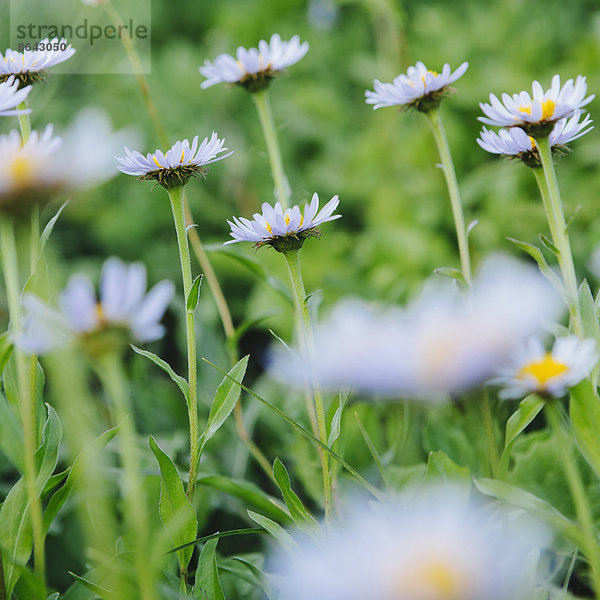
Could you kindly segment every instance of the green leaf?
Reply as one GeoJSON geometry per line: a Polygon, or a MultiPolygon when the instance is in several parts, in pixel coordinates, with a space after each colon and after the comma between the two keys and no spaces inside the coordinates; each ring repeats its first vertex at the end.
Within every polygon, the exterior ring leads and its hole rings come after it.
{"type": "Polygon", "coordinates": [[[249,561],[242,557],[237,556],[233,556],[230,560],[235,561],[246,567],[252,574],[256,582],[261,589],[263,591],[267,598],[271,598],[272,593],[270,584],[268,576],[260,569],[255,565],[249,561]]]}
{"type": "Polygon", "coordinates": [[[2,374],[10,357],[12,353],[13,347],[8,331],[7,331],[0,335],[0,374],[2,374]]]}
{"type": "Polygon", "coordinates": [[[434,273],[438,275],[456,280],[460,285],[467,285],[463,273],[459,269],[447,267],[441,267],[434,269],[434,273]]]}
{"type": "Polygon", "coordinates": [[[199,452],[200,456],[205,445],[214,435],[223,424],[234,408],[241,394],[241,388],[235,381],[242,381],[248,365],[249,355],[247,355],[238,362],[229,372],[224,378],[216,391],[210,411],[205,430],[201,437],[201,442],[199,452]]]}
{"type": "Polygon", "coordinates": [[[70,575],[79,583],[87,589],[91,591],[99,597],[105,600],[116,600],[116,595],[112,592],[103,587],[88,580],[68,570],[69,575],[70,575]]]}
{"type": "Polygon", "coordinates": [[[338,402],[338,406],[332,418],[330,426],[330,432],[328,440],[328,445],[331,449],[339,437],[341,430],[341,420],[343,412],[348,396],[348,392],[346,391],[342,392],[340,389],[338,402]]]}
{"type": "Polygon", "coordinates": [[[48,267],[45,259],[42,255],[38,261],[35,270],[26,281],[23,292],[34,294],[39,298],[47,301],[50,295],[50,291],[48,267]]]}
{"type": "Polygon", "coordinates": [[[218,569],[216,557],[216,546],[219,540],[209,540],[204,546],[200,555],[195,580],[195,584],[193,596],[193,600],[225,600],[224,594],[218,573],[218,569]]]}
{"type": "Polygon", "coordinates": [[[589,380],[584,380],[570,390],[570,415],[573,432],[578,448],[600,479],[600,437],[598,433],[600,426],[600,401],[594,387],[589,380]]]}
{"type": "Polygon", "coordinates": [[[469,224],[466,229],[466,233],[467,239],[468,239],[472,231],[479,222],[479,220],[477,219],[473,219],[469,224]]]}
{"type": "MultiPolygon", "coordinates": [[[[170,533],[173,545],[177,547],[195,540],[197,534],[198,524],[195,510],[185,494],[183,483],[179,474],[172,460],[162,450],[157,444],[152,436],[149,436],[149,444],[158,462],[161,476],[161,487],[159,505],[159,511],[162,522],[170,533]]],[[[181,569],[186,571],[193,552],[193,546],[188,546],[177,552],[177,556],[181,569]]]]}
{"type": "Polygon", "coordinates": [[[540,233],[539,237],[542,243],[543,243],[545,247],[558,257],[560,256],[560,251],[544,234],[540,233]]]}
{"type": "Polygon", "coordinates": [[[362,424],[358,415],[358,412],[355,411],[354,415],[358,426],[367,447],[380,473],[385,484],[389,486],[388,476],[379,453],[374,443],[366,430],[362,424]]]}
{"type": "MultiPolygon", "coordinates": [[[[0,537],[4,551],[3,556],[4,578],[7,597],[9,598],[20,576],[19,565],[24,564],[28,561],[32,550],[32,532],[29,513],[29,499],[26,488],[24,478],[20,478],[9,492],[0,510],[0,537]]],[[[42,442],[34,456],[37,473],[35,485],[37,493],[40,497],[57,464],[59,447],[62,436],[62,429],[57,414],[51,406],[47,404],[48,416],[42,434],[42,442]]]]}
{"type": "Polygon", "coordinates": [[[521,401],[519,407],[511,416],[508,420],[506,426],[504,447],[499,464],[499,479],[506,479],[508,471],[510,456],[514,443],[517,437],[535,418],[542,409],[545,402],[539,395],[531,394],[521,401]]]}
{"type": "Polygon", "coordinates": [[[524,509],[536,515],[558,533],[571,542],[585,553],[586,543],[586,538],[580,526],[574,523],[555,509],[552,505],[536,496],[517,487],[502,481],[489,479],[476,479],[474,482],[479,491],[485,495],[490,496],[516,507],[524,509]]]}
{"type": "Polygon", "coordinates": [[[266,534],[263,528],[245,528],[243,529],[238,529],[215,533],[210,535],[197,538],[193,541],[179,547],[176,547],[168,552],[169,553],[175,552],[186,546],[199,544],[214,539],[220,539],[226,537],[254,534],[266,534]]]}
{"type": "Polygon", "coordinates": [[[44,252],[45,246],[51,234],[56,223],[62,212],[69,202],[68,199],[59,209],[56,213],[50,220],[45,227],[40,238],[39,256],[41,256],[44,252]]]}
{"type": "Polygon", "coordinates": [[[203,279],[203,275],[199,274],[193,282],[188,295],[186,303],[186,308],[188,312],[194,312],[197,308],[199,301],[200,291],[200,287],[203,279]]]}
{"type": "Polygon", "coordinates": [[[427,464],[426,479],[430,481],[442,481],[467,483],[470,488],[471,480],[471,475],[469,467],[465,466],[460,466],[451,459],[442,451],[433,451],[429,453],[427,464]]]}
{"type": "Polygon", "coordinates": [[[22,474],[24,473],[23,442],[23,430],[18,408],[8,402],[4,395],[0,393],[0,447],[2,451],[16,469],[22,474]]]}
{"type": "Polygon", "coordinates": [[[298,544],[288,532],[286,531],[278,524],[264,516],[249,510],[247,512],[250,518],[264,529],[281,544],[284,549],[292,553],[298,551],[300,548],[298,544]]]}
{"type": "Polygon", "coordinates": [[[148,359],[165,371],[178,386],[183,394],[187,402],[189,402],[189,386],[187,380],[183,377],[175,373],[175,372],[168,363],[156,355],[148,351],[139,348],[131,344],[131,348],[138,354],[148,359]]]}
{"type": "MultiPolygon", "coordinates": [[[[584,333],[584,336],[594,339],[596,343],[596,348],[600,348],[600,326],[598,318],[598,310],[595,302],[588,282],[584,279],[580,285],[578,293],[584,333]]],[[[592,372],[592,382],[597,385],[600,371],[600,367],[597,365],[592,372]]]]}
{"type": "Polygon", "coordinates": [[[83,469],[87,467],[90,458],[98,454],[118,432],[118,426],[104,432],[83,449],[75,459],[72,466],[68,471],[68,475],[64,485],[55,492],[50,499],[44,514],[44,532],[47,533],[51,524],[77,484],[81,478],[83,469]]]}
{"type": "Polygon", "coordinates": [[[257,486],[250,482],[218,475],[199,475],[197,479],[198,485],[203,485],[215,489],[242,500],[246,505],[250,504],[262,512],[267,514],[274,519],[287,524],[291,524],[292,520],[290,516],[281,503],[275,498],[265,493],[257,486]]]}
{"type": "Polygon", "coordinates": [[[565,297],[566,293],[562,281],[549,266],[540,249],[536,246],[532,244],[515,239],[516,238],[507,237],[506,239],[511,242],[531,256],[536,262],[541,273],[546,277],[561,296],[565,297]]]}
{"type": "Polygon", "coordinates": [[[276,482],[282,494],[285,503],[294,521],[298,526],[303,527],[309,526],[310,528],[318,524],[310,512],[305,508],[300,499],[291,487],[289,475],[283,463],[276,457],[273,466],[273,474],[276,482]]]}

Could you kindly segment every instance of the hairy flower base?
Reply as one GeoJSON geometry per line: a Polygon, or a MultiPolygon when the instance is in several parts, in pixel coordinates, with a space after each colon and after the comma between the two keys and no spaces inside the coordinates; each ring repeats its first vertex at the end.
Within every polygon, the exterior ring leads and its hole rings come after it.
{"type": "Polygon", "coordinates": [[[305,240],[312,237],[320,238],[322,234],[320,230],[316,228],[312,228],[303,231],[290,233],[282,236],[275,236],[270,239],[258,242],[253,246],[258,249],[265,245],[270,245],[277,251],[283,253],[301,248],[305,240]]]}
{"type": "Polygon", "coordinates": [[[444,98],[449,95],[455,92],[455,88],[445,87],[438,90],[434,91],[411,102],[401,107],[401,110],[415,109],[415,110],[426,113],[434,109],[438,108],[444,98]]]}
{"type": "Polygon", "coordinates": [[[0,84],[12,77],[19,81],[19,89],[26,87],[26,86],[45,81],[48,77],[47,72],[43,70],[41,71],[31,71],[19,73],[10,74],[0,74],[0,84]]]}
{"type": "MultiPolygon", "coordinates": [[[[521,152],[516,155],[502,154],[504,158],[512,159],[521,161],[527,166],[531,168],[541,168],[542,164],[537,147],[533,149],[534,150],[521,152]]],[[[551,148],[552,155],[556,162],[563,157],[571,153],[572,149],[567,146],[562,144],[553,146],[551,148]]]]}
{"type": "Polygon", "coordinates": [[[524,130],[527,134],[535,138],[543,138],[549,136],[556,123],[556,119],[551,121],[545,121],[534,123],[521,123],[514,126],[517,126],[524,130]]]}
{"type": "Polygon", "coordinates": [[[234,83],[244,88],[249,92],[253,93],[261,91],[267,88],[275,77],[280,72],[270,70],[267,70],[256,73],[249,73],[237,82],[234,83]]]}
{"type": "Polygon", "coordinates": [[[167,189],[185,185],[191,177],[201,176],[206,179],[206,174],[209,170],[193,165],[183,165],[172,169],[159,169],[146,173],[138,178],[139,181],[157,180],[158,184],[167,189]]]}

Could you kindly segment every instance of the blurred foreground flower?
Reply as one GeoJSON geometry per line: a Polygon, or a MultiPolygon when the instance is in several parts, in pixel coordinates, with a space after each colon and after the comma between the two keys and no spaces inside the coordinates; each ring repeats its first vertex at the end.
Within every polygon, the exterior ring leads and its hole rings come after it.
{"type": "Polygon", "coordinates": [[[310,204],[305,204],[303,216],[300,208],[295,206],[284,211],[278,201],[273,208],[269,203],[262,203],[262,214],[254,213],[252,221],[242,217],[233,217],[233,223],[228,221],[231,228],[231,235],[234,239],[224,243],[224,245],[245,241],[255,242],[255,246],[259,248],[264,245],[270,245],[279,251],[300,248],[307,237],[320,237],[320,232],[316,227],[322,223],[340,218],[342,215],[332,215],[339,204],[339,195],[334,196],[319,212],[319,201],[318,194],[314,193],[310,204]]]}
{"type": "Polygon", "coordinates": [[[54,136],[53,126],[48,124],[42,132],[32,131],[26,143],[22,143],[21,135],[15,130],[0,136],[0,211],[14,215],[27,214],[33,205],[46,203],[56,193],[69,193],[96,185],[115,174],[113,159],[114,152],[131,135],[126,131],[113,132],[106,114],[96,109],[87,109],[80,112],[62,138],[54,136]]]}
{"type": "Polygon", "coordinates": [[[246,49],[242,47],[238,47],[235,58],[227,54],[218,55],[213,63],[206,60],[204,66],[199,67],[199,71],[207,79],[201,84],[201,88],[207,88],[219,83],[232,83],[240,85],[252,93],[266,88],[274,77],[286,68],[298,62],[307,52],[309,48],[308,42],[300,43],[299,35],[293,36],[291,40],[283,42],[278,34],[273,34],[268,44],[264,39],[260,41],[257,48],[246,49]]]}
{"type": "Polygon", "coordinates": [[[140,180],[155,180],[163,187],[167,188],[185,185],[191,177],[206,173],[205,165],[224,159],[231,155],[233,151],[221,156],[217,156],[228,149],[224,147],[225,139],[219,139],[214,131],[210,138],[206,138],[198,145],[199,136],[194,136],[191,147],[188,139],[178,141],[165,153],[158,149],[153,153],[149,153],[145,156],[136,151],[132,151],[125,147],[125,157],[115,157],[119,164],[118,169],[128,175],[138,176],[140,180]]]}
{"type": "Polygon", "coordinates": [[[127,266],[117,258],[110,258],[103,264],[100,287],[100,301],[96,299],[95,288],[87,276],[78,274],[72,276],[60,297],[60,312],[54,309],[32,294],[25,294],[23,301],[25,312],[23,331],[15,341],[24,352],[39,354],[48,352],[76,340],[80,342],[84,350],[91,356],[98,356],[108,352],[119,353],[130,341],[151,342],[164,336],[164,327],[159,323],[174,294],[174,287],[171,281],[165,280],[157,284],[146,294],[146,268],[138,262],[127,266]]]}
{"type": "Polygon", "coordinates": [[[324,543],[320,546],[305,544],[290,558],[280,558],[277,564],[283,572],[284,579],[280,596],[281,600],[523,600],[534,597],[536,551],[548,541],[546,531],[521,516],[513,522],[505,515],[487,516],[479,507],[469,506],[467,499],[452,488],[434,487],[418,495],[404,506],[357,506],[346,523],[332,526],[324,543]]]}
{"type": "Polygon", "coordinates": [[[480,103],[481,110],[485,113],[486,117],[477,117],[480,121],[488,125],[504,127],[521,127],[528,135],[545,137],[551,132],[556,121],[569,117],[577,110],[591,102],[595,96],[591,95],[586,98],[587,88],[585,77],[579,75],[576,80],[570,79],[561,87],[559,74],[553,76],[551,88],[545,92],[538,81],[534,81],[532,85],[532,95],[525,91],[511,96],[506,93],[502,94],[502,103],[494,94],[490,94],[490,103],[480,103]]]}
{"type": "Polygon", "coordinates": [[[24,86],[43,80],[45,76],[45,69],[52,67],[69,59],[77,51],[64,39],[53,38],[51,41],[47,38],[35,43],[39,50],[26,50],[19,52],[7,48],[4,56],[0,55],[0,81],[6,80],[13,74],[24,86]]]}
{"type": "Polygon", "coordinates": [[[521,398],[531,392],[558,397],[564,395],[568,389],[587,377],[598,361],[595,341],[591,339],[580,340],[576,335],[563,338],[557,338],[550,353],[546,351],[541,341],[536,338],[529,339],[517,353],[510,365],[500,371],[500,376],[489,382],[505,387],[498,395],[502,398],[521,398]]]}
{"type": "Polygon", "coordinates": [[[299,384],[313,379],[330,388],[349,386],[370,394],[382,394],[392,397],[418,397],[441,399],[485,382],[529,336],[538,332],[547,321],[557,318],[562,309],[561,300],[547,281],[533,268],[502,257],[495,257],[485,262],[471,291],[459,291],[443,282],[435,282],[405,309],[391,307],[380,309],[357,300],[344,301],[335,308],[328,320],[315,329],[315,353],[312,367],[298,355],[281,350],[275,351],[270,369],[274,377],[285,377],[287,383],[294,380],[299,384]]]}
{"type": "Polygon", "coordinates": [[[366,91],[366,103],[373,104],[375,109],[397,105],[411,107],[423,112],[427,112],[439,105],[444,96],[451,92],[449,85],[459,79],[466,71],[468,67],[468,62],[463,62],[453,73],[447,62],[440,73],[430,70],[421,62],[417,62],[416,66],[409,67],[406,74],[400,74],[390,83],[383,83],[374,79],[374,91],[366,91]]]}
{"type": "MultiPolygon", "coordinates": [[[[476,141],[480,147],[488,152],[509,157],[516,157],[532,168],[542,167],[538,149],[534,139],[528,135],[524,130],[518,127],[513,127],[509,129],[502,129],[497,133],[484,127],[476,141]]],[[[592,121],[588,113],[580,124],[581,111],[577,111],[571,118],[558,120],[549,135],[549,140],[553,154],[563,154],[569,151],[567,144],[584,135],[593,129],[592,121]]]]}
{"type": "Polygon", "coordinates": [[[30,113],[32,109],[18,110],[14,109],[21,103],[25,101],[32,88],[33,87],[29,86],[19,89],[19,81],[12,76],[0,83],[0,116],[10,116],[30,113]]]}

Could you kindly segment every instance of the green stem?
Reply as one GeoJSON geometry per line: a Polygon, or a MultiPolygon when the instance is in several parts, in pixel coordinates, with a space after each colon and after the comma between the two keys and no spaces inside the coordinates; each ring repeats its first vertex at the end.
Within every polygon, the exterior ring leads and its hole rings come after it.
{"type": "Polygon", "coordinates": [[[450,198],[458,242],[462,273],[466,282],[470,287],[471,281],[471,268],[468,241],[465,225],[461,200],[455,171],[450,151],[439,108],[435,108],[426,113],[429,119],[439,154],[450,198]]]}
{"type": "Polygon", "coordinates": [[[188,297],[193,282],[192,277],[191,262],[186,228],[183,193],[183,186],[177,186],[168,190],[171,203],[179,251],[182,275],[184,296],[184,303],[186,314],[186,327],[188,371],[189,396],[187,400],[188,404],[188,415],[190,431],[190,465],[187,492],[188,499],[192,502],[197,476],[197,462],[199,450],[198,410],[197,405],[197,365],[194,310],[188,309],[187,304],[188,297]]]}
{"type": "Polygon", "coordinates": [[[592,583],[596,599],[600,599],[600,547],[594,532],[594,524],[591,510],[583,483],[572,450],[572,446],[562,422],[558,404],[556,400],[552,399],[546,403],[545,413],[556,440],[558,453],[567,479],[579,523],[581,525],[585,543],[585,553],[590,566],[592,583]]]}
{"type": "Polygon", "coordinates": [[[578,297],[578,290],[576,274],[565,220],[562,202],[556,176],[549,137],[535,139],[542,165],[543,176],[539,175],[539,169],[534,169],[544,204],[547,218],[554,244],[559,251],[558,260],[565,285],[573,329],[578,337],[583,337],[583,326],[578,297]],[[544,186],[546,191],[545,198],[543,191],[544,186]]]}
{"type": "Polygon", "coordinates": [[[124,470],[123,492],[127,515],[127,521],[132,525],[135,532],[134,537],[135,552],[134,561],[139,592],[141,600],[153,600],[154,596],[151,573],[152,569],[147,560],[150,541],[147,534],[148,530],[148,521],[146,511],[146,504],[137,456],[138,454],[134,421],[127,390],[122,371],[121,360],[118,354],[109,353],[103,356],[99,361],[100,367],[98,371],[104,387],[111,401],[114,414],[114,419],[119,425],[120,454],[124,470]]]}
{"type": "Polygon", "coordinates": [[[272,175],[274,181],[276,198],[281,204],[284,210],[289,206],[290,190],[288,181],[284,171],[282,159],[273,118],[267,89],[252,93],[252,97],[257,108],[261,125],[265,139],[271,167],[272,175]]]}
{"type": "MultiPolygon", "coordinates": [[[[25,481],[30,509],[30,513],[33,536],[34,571],[42,585],[43,596],[45,599],[45,563],[43,522],[41,501],[36,488],[36,469],[34,455],[36,448],[36,423],[32,420],[31,399],[35,399],[35,390],[30,390],[30,381],[27,376],[27,361],[25,356],[16,346],[14,352],[16,361],[20,411],[23,424],[24,438],[25,481]]],[[[18,260],[13,222],[5,218],[0,220],[0,239],[1,257],[10,316],[10,330],[13,336],[19,334],[21,329],[21,311],[18,260]]]]}
{"type": "MultiPolygon", "coordinates": [[[[19,125],[21,133],[21,137],[23,141],[23,144],[27,142],[31,133],[31,129],[30,114],[29,113],[25,114],[19,114],[18,117],[19,125]]],[[[27,110],[29,106],[26,99],[17,106],[17,110],[27,110]]]]}
{"type": "MultiPolygon", "coordinates": [[[[305,300],[306,296],[301,272],[298,249],[283,251],[287,264],[291,282],[292,293],[295,301],[298,318],[301,324],[302,336],[302,343],[308,361],[312,364],[314,356],[312,327],[308,307],[305,300]]],[[[328,445],[327,427],[322,390],[317,382],[312,380],[312,389],[317,420],[319,439],[323,444],[328,445]]],[[[328,453],[320,449],[322,467],[325,513],[326,519],[330,520],[332,516],[332,481],[328,453]]]]}
{"type": "Polygon", "coordinates": [[[489,398],[489,393],[487,389],[482,392],[481,413],[483,420],[488,446],[489,458],[492,474],[494,478],[498,477],[499,458],[497,445],[494,432],[491,406],[489,398]]]}

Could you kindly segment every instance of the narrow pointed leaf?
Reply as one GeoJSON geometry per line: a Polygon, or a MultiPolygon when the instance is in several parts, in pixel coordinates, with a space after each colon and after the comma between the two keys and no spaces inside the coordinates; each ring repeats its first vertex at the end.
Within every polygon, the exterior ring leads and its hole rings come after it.
{"type": "Polygon", "coordinates": [[[297,525],[302,527],[308,526],[312,527],[318,524],[312,515],[305,507],[297,495],[292,489],[288,472],[283,463],[276,457],[273,466],[273,472],[275,480],[282,494],[285,503],[294,521],[297,525]]]}
{"type": "Polygon", "coordinates": [[[189,400],[189,386],[187,380],[183,377],[175,373],[175,372],[168,363],[155,354],[132,345],[131,348],[138,354],[148,359],[154,363],[167,373],[173,381],[177,384],[184,396],[187,403],[189,400]]]}
{"type": "Polygon", "coordinates": [[[186,307],[188,312],[195,312],[199,302],[200,292],[200,287],[203,279],[203,275],[199,274],[193,282],[188,295],[186,303],[186,307]]]}
{"type": "Polygon", "coordinates": [[[278,524],[264,516],[248,510],[247,513],[252,520],[262,527],[281,544],[283,548],[290,552],[294,552],[300,549],[298,544],[289,533],[278,524]]]}
{"type": "Polygon", "coordinates": [[[216,555],[216,548],[218,541],[217,539],[206,542],[200,555],[196,574],[193,600],[225,600],[225,597],[219,576],[216,555]]]}
{"type": "Polygon", "coordinates": [[[572,427],[576,443],[580,451],[597,475],[600,479],[600,437],[599,433],[600,425],[600,400],[589,380],[585,380],[570,390],[569,408],[572,427]]]}

